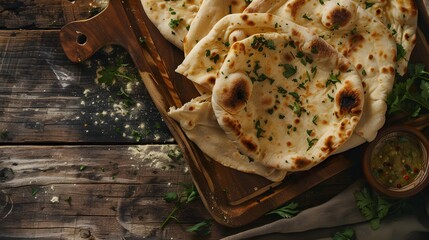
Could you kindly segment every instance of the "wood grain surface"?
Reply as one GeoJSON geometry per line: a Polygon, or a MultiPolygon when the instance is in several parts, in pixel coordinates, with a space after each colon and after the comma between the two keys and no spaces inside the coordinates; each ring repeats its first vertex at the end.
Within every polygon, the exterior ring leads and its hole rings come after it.
{"type": "MultiPolygon", "coordinates": [[[[124,112],[118,110],[117,105],[126,100],[117,89],[104,88],[95,82],[100,68],[114,65],[118,62],[132,64],[124,49],[119,47],[103,48],[88,60],[78,64],[72,63],[67,59],[61,47],[59,36],[60,28],[72,21],[88,19],[100,10],[108,1],[92,0],[20,0],[16,1],[0,1],[0,190],[11,198],[13,209],[3,220],[0,215],[0,239],[216,239],[271,222],[279,218],[272,216],[265,216],[247,225],[237,228],[229,228],[214,223],[209,236],[202,237],[186,232],[186,228],[211,217],[201,201],[197,200],[186,206],[176,215],[182,224],[172,222],[163,229],[159,228],[175,205],[163,201],[164,194],[174,191],[181,191],[183,183],[191,183],[191,177],[185,159],[174,157],[169,153],[178,147],[143,84],[134,86],[133,98],[139,100],[124,112]],[[153,163],[165,163],[164,170],[153,163]]],[[[301,210],[324,202],[356,180],[361,177],[360,166],[355,166],[308,190],[294,199],[301,210]]]]}

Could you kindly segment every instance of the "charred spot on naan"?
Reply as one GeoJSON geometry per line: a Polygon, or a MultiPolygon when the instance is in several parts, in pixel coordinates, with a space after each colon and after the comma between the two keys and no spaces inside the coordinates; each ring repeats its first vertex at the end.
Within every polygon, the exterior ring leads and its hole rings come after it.
{"type": "Polygon", "coordinates": [[[330,27],[337,26],[342,27],[348,24],[350,21],[352,17],[352,13],[347,9],[342,7],[337,7],[332,11],[330,16],[328,14],[328,19],[330,17],[332,21],[332,26],[330,27]]]}
{"type": "Polygon", "coordinates": [[[310,42],[309,46],[310,52],[322,58],[329,58],[334,55],[337,55],[337,53],[332,46],[331,46],[325,41],[320,38],[315,38],[310,42]]]}
{"type": "Polygon", "coordinates": [[[340,110],[339,113],[336,113],[337,117],[341,117],[349,115],[353,115],[357,116],[361,115],[362,111],[362,103],[361,94],[357,89],[353,89],[347,81],[345,83],[345,87],[338,92],[337,94],[336,103],[340,110]]]}
{"type": "Polygon", "coordinates": [[[387,74],[394,75],[395,73],[395,69],[391,66],[389,67],[383,67],[382,66],[381,71],[383,74],[387,74]]]}
{"type": "Polygon", "coordinates": [[[321,151],[327,154],[331,153],[336,150],[336,148],[334,140],[334,136],[328,136],[325,140],[322,147],[321,146],[321,151]]]}
{"type": "Polygon", "coordinates": [[[224,125],[234,133],[234,135],[239,136],[240,136],[242,131],[241,126],[241,124],[235,119],[233,119],[227,116],[223,116],[222,121],[224,125]]]}
{"type": "Polygon", "coordinates": [[[241,14],[240,18],[249,26],[255,26],[255,22],[251,20],[249,20],[249,16],[246,14],[241,14]]]}
{"type": "Polygon", "coordinates": [[[236,42],[230,47],[234,50],[240,52],[244,52],[242,53],[246,54],[246,48],[244,44],[239,42],[236,42]]]}
{"type": "Polygon", "coordinates": [[[291,166],[291,169],[304,169],[312,163],[312,161],[304,157],[295,157],[297,158],[292,158],[291,161],[293,162],[293,166],[291,166]]]}
{"type": "Polygon", "coordinates": [[[348,2],[344,2],[340,5],[339,3],[334,1],[329,1],[324,7],[321,20],[324,27],[331,30],[335,30],[340,28],[345,29],[349,29],[353,28],[357,13],[357,7],[354,3],[348,2]]]}
{"type": "Polygon", "coordinates": [[[254,142],[252,138],[248,137],[242,137],[240,140],[240,142],[246,149],[247,150],[252,153],[257,154],[258,150],[258,144],[254,142]]]}
{"type": "Polygon", "coordinates": [[[211,74],[211,75],[208,76],[205,82],[212,86],[214,85],[216,81],[216,77],[215,76],[211,74]]]}
{"type": "Polygon", "coordinates": [[[231,82],[228,86],[221,89],[222,98],[220,102],[221,107],[226,111],[230,113],[235,113],[239,111],[245,107],[250,96],[251,90],[251,84],[248,79],[245,79],[242,74],[236,74],[235,76],[231,76],[231,82]]]}
{"type": "Polygon", "coordinates": [[[345,57],[349,57],[349,56],[353,55],[354,52],[358,52],[359,50],[363,48],[363,46],[365,39],[361,34],[354,34],[350,39],[349,43],[349,47],[343,50],[343,52],[342,52],[345,57]]]}

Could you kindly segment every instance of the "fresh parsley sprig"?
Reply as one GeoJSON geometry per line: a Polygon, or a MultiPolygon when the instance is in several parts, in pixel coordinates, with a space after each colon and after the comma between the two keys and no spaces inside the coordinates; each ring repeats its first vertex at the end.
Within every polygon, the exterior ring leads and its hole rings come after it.
{"type": "Polygon", "coordinates": [[[266,214],[267,215],[275,214],[283,218],[290,218],[295,216],[301,211],[297,209],[298,207],[298,203],[292,202],[291,202],[287,204],[266,214]]]}
{"type": "Polygon", "coordinates": [[[186,231],[191,233],[195,233],[202,236],[209,235],[211,232],[211,227],[213,223],[213,220],[209,219],[206,219],[186,229],[186,231]]]}
{"type": "Polygon", "coordinates": [[[355,239],[355,232],[353,228],[348,227],[343,230],[344,231],[338,232],[336,232],[332,238],[334,240],[350,240],[355,239]]]}
{"type": "Polygon", "coordinates": [[[388,112],[389,114],[406,113],[412,117],[416,117],[429,112],[429,72],[425,71],[425,66],[422,64],[418,64],[414,65],[410,64],[409,67],[409,78],[402,80],[398,79],[393,88],[392,92],[387,96],[388,112]]]}
{"type": "Polygon", "coordinates": [[[169,203],[174,203],[175,205],[173,209],[161,225],[161,229],[162,229],[172,220],[176,221],[176,222],[180,223],[181,222],[177,219],[175,215],[177,211],[181,209],[187,204],[191,202],[199,197],[198,193],[194,185],[192,184],[183,184],[184,189],[180,192],[169,192],[164,195],[164,200],[169,203]]]}
{"type": "Polygon", "coordinates": [[[380,228],[380,224],[382,219],[389,215],[400,214],[406,211],[409,207],[406,200],[387,200],[371,189],[371,190],[364,186],[361,190],[354,193],[356,204],[359,209],[364,217],[368,220],[370,225],[373,230],[376,230],[380,228]]]}

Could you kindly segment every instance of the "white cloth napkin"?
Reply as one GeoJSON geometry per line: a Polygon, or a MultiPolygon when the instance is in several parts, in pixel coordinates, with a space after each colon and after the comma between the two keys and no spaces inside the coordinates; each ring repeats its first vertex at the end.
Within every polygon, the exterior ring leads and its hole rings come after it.
{"type": "Polygon", "coordinates": [[[382,220],[381,227],[377,230],[372,230],[369,224],[362,215],[356,205],[354,193],[362,188],[363,182],[357,181],[345,190],[327,202],[318,206],[304,210],[296,216],[288,219],[282,219],[272,223],[256,228],[252,229],[224,238],[224,240],[247,239],[266,239],[273,240],[278,239],[287,240],[291,239],[295,240],[304,239],[331,239],[336,231],[341,231],[346,227],[354,228],[356,239],[375,240],[393,239],[398,240],[429,240],[429,197],[425,198],[423,210],[419,216],[410,214],[402,216],[398,218],[387,218],[382,220]]]}

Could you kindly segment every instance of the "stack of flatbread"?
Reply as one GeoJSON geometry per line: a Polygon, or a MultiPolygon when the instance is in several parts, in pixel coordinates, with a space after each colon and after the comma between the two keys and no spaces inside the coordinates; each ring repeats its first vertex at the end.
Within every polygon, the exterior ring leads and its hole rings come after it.
{"type": "Polygon", "coordinates": [[[224,165],[245,172],[257,174],[273,181],[281,181],[288,172],[308,170],[331,155],[373,140],[385,121],[386,98],[393,85],[395,73],[404,74],[416,38],[417,10],[412,0],[393,0],[378,2],[371,2],[359,0],[261,0],[245,1],[207,0],[202,1],[192,0],[173,1],[145,0],[143,4],[146,13],[165,37],[185,52],[185,59],[175,70],[194,83],[201,95],[179,108],[171,107],[169,115],[178,122],[191,141],[195,142],[206,155],[224,165]]]}

